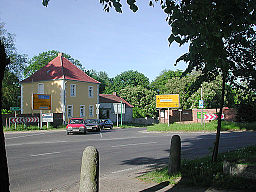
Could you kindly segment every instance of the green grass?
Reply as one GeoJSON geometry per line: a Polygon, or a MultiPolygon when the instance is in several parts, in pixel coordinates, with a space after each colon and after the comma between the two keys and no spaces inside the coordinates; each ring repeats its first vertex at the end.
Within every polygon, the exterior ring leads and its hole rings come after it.
{"type": "MultiPolygon", "coordinates": [[[[157,124],[150,126],[147,127],[147,131],[179,131],[188,132],[207,131],[216,131],[217,127],[217,121],[211,121],[213,122],[206,123],[202,127],[201,123],[184,124],[180,123],[174,123],[169,125],[169,126],[166,124],[157,124]]],[[[231,131],[250,130],[256,130],[256,122],[244,123],[232,122],[222,121],[222,131],[231,131]]]]}
{"type": "Polygon", "coordinates": [[[4,132],[9,131],[25,131],[38,130],[48,130],[61,129],[65,129],[65,126],[57,126],[59,127],[55,128],[54,127],[49,125],[48,129],[46,125],[44,126],[40,129],[37,127],[39,126],[25,126],[22,124],[17,124],[16,130],[15,128],[14,124],[13,126],[12,124],[10,128],[4,126],[3,129],[4,127],[4,132]]]}
{"type": "MultiPolygon", "coordinates": [[[[168,173],[168,168],[166,167],[149,172],[139,177],[140,180],[147,181],[153,181],[157,183],[168,181],[172,184],[179,184],[191,186],[210,187],[229,189],[236,189],[250,191],[256,191],[256,182],[246,178],[238,177],[234,177],[227,175],[223,173],[223,161],[225,160],[229,162],[242,164],[246,164],[256,166],[256,146],[252,146],[244,148],[235,151],[219,154],[217,163],[212,163],[210,156],[198,159],[192,160],[182,160],[181,165],[181,171],[177,174],[169,176],[168,173]]],[[[256,169],[255,172],[256,175],[256,169]]]]}

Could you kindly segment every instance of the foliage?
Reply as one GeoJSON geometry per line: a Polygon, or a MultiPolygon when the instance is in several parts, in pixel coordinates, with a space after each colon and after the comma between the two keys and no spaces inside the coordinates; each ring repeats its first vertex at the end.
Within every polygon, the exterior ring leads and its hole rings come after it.
{"type": "Polygon", "coordinates": [[[11,114],[13,112],[10,110],[6,109],[2,109],[1,112],[1,114],[11,114]]]}
{"type": "Polygon", "coordinates": [[[128,86],[120,90],[119,94],[120,96],[121,97],[134,106],[133,111],[133,116],[134,118],[149,117],[156,117],[155,100],[156,91],[150,90],[144,87],[139,85],[140,86],[128,86]]]}
{"type": "Polygon", "coordinates": [[[128,86],[140,86],[146,88],[150,87],[149,86],[149,79],[143,74],[137,71],[131,70],[123,72],[122,73],[113,78],[112,82],[110,86],[106,88],[105,93],[111,94],[109,93],[115,92],[119,93],[121,89],[123,89],[128,86]]]}
{"type": "Polygon", "coordinates": [[[163,70],[160,74],[160,75],[156,77],[156,78],[150,85],[151,88],[159,92],[159,94],[163,94],[163,90],[165,89],[165,86],[168,81],[169,80],[175,77],[181,77],[182,73],[182,71],[180,70],[175,71],[169,70],[163,70]]]}
{"type": "MultiPolygon", "coordinates": [[[[29,60],[29,63],[28,67],[25,68],[24,72],[24,76],[27,77],[31,76],[34,73],[41,68],[46,65],[52,60],[56,57],[58,56],[59,51],[54,50],[50,50],[52,51],[43,52],[29,60]]],[[[81,63],[77,60],[71,57],[69,54],[63,53],[63,56],[75,65],[82,70],[84,70],[84,69],[81,63]]]]}
{"type": "Polygon", "coordinates": [[[175,175],[168,176],[168,167],[161,168],[147,173],[139,177],[140,180],[149,181],[153,181],[159,183],[168,181],[172,184],[177,184],[193,186],[198,187],[212,187],[230,189],[238,189],[248,191],[255,191],[256,186],[253,180],[241,177],[233,177],[223,173],[223,162],[226,161],[236,163],[240,163],[250,165],[255,165],[256,150],[256,146],[251,146],[243,148],[237,150],[220,154],[219,159],[217,163],[213,164],[210,157],[205,157],[192,160],[182,160],[181,165],[181,172],[175,175]]]}
{"type": "Polygon", "coordinates": [[[10,64],[5,67],[4,76],[2,83],[2,107],[5,109],[10,109],[10,107],[17,106],[20,104],[18,96],[20,96],[20,89],[19,82],[23,77],[23,72],[25,68],[27,59],[25,55],[22,55],[18,53],[14,43],[15,41],[14,35],[7,32],[7,31],[4,27],[4,23],[0,23],[0,38],[4,45],[6,52],[6,53],[10,60],[10,64]]]}
{"type": "Polygon", "coordinates": [[[10,60],[10,64],[6,66],[6,68],[5,70],[12,73],[16,76],[17,76],[19,80],[22,80],[23,78],[23,72],[26,66],[27,60],[27,56],[18,53],[16,48],[15,45],[15,35],[8,32],[7,31],[4,27],[4,23],[0,23],[0,38],[4,45],[6,52],[6,53],[10,60]]]}
{"type": "Polygon", "coordinates": [[[96,80],[102,83],[99,86],[99,93],[101,94],[105,92],[106,88],[111,86],[111,79],[109,78],[107,73],[103,71],[97,72],[94,70],[86,70],[85,73],[96,80]]]}
{"type": "Polygon", "coordinates": [[[10,109],[10,107],[20,106],[20,98],[19,100],[20,93],[19,80],[18,78],[14,73],[10,72],[7,70],[6,72],[5,70],[4,78],[2,84],[2,105],[3,109],[10,109]]]}

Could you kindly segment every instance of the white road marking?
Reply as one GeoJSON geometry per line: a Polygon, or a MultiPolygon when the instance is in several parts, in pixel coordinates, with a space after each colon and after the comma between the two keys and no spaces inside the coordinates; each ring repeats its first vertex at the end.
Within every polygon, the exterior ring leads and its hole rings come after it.
{"type": "Polygon", "coordinates": [[[118,147],[132,146],[141,145],[154,144],[158,142],[149,142],[147,143],[140,143],[128,144],[122,145],[112,146],[113,148],[118,147]]]}
{"type": "Polygon", "coordinates": [[[35,157],[39,156],[43,156],[47,155],[58,154],[62,152],[52,152],[50,153],[36,154],[32,154],[29,156],[35,157]]]}
{"type": "Polygon", "coordinates": [[[18,143],[6,144],[7,147],[14,146],[28,145],[41,144],[50,144],[61,143],[70,142],[68,141],[48,141],[44,142],[28,142],[18,143]]]}
{"type": "Polygon", "coordinates": [[[16,138],[29,137],[33,136],[42,135],[46,133],[37,133],[39,134],[34,134],[26,135],[28,134],[25,135],[13,137],[7,138],[5,138],[5,140],[16,139],[16,138]]]}
{"type": "Polygon", "coordinates": [[[102,139],[102,133],[100,131],[100,135],[102,139]]]}

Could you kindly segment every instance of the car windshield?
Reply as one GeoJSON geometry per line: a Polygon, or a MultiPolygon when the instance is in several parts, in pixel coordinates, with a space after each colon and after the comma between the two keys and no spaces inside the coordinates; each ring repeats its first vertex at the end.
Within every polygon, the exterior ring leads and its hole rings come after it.
{"type": "Polygon", "coordinates": [[[88,123],[91,124],[96,124],[98,121],[95,119],[90,119],[86,120],[87,125],[88,123]]]}
{"type": "Polygon", "coordinates": [[[83,120],[81,119],[71,119],[69,124],[83,124],[83,120]]]}

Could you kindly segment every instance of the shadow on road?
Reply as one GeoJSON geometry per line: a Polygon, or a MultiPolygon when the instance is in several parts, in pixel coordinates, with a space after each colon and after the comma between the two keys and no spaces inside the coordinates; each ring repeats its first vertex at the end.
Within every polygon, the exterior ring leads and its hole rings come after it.
{"type": "MultiPolygon", "coordinates": [[[[199,158],[204,156],[211,155],[211,149],[213,146],[215,139],[215,134],[211,133],[207,133],[209,134],[200,135],[190,138],[186,137],[184,134],[180,134],[181,139],[182,143],[182,148],[181,152],[182,156],[181,159],[192,159],[199,158]]],[[[219,152],[225,152],[233,150],[251,145],[256,145],[256,140],[242,139],[242,136],[251,133],[241,132],[226,132],[221,134],[220,145],[219,152]]],[[[163,158],[156,158],[142,157],[144,156],[128,159],[130,160],[124,160],[121,164],[132,165],[139,165],[137,166],[145,165],[151,170],[161,167],[167,166],[169,158],[168,156],[169,152],[170,144],[166,142],[166,150],[163,151],[167,152],[167,156],[163,158]]],[[[141,191],[139,192],[152,192],[157,191],[164,188],[170,184],[166,181],[141,191]]],[[[170,189],[165,191],[180,191],[180,192],[184,191],[184,184],[187,180],[182,177],[179,182],[170,189]]],[[[207,190],[207,188],[200,188],[194,187],[186,190],[187,191],[197,191],[202,192],[207,190]]],[[[147,172],[146,171],[139,174],[143,174],[147,172]]],[[[170,138],[171,141],[171,135],[170,138]]]]}

